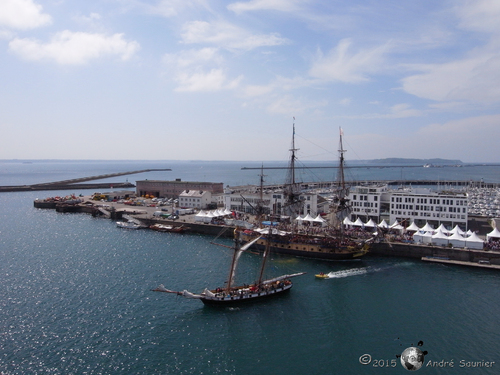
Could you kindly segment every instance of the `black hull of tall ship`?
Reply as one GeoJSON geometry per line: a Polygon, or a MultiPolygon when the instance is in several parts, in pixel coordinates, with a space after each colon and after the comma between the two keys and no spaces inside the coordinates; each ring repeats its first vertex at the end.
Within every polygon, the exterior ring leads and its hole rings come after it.
{"type": "Polygon", "coordinates": [[[249,302],[256,302],[269,299],[273,297],[278,297],[285,294],[292,288],[293,284],[289,283],[278,288],[271,290],[264,291],[260,292],[250,293],[243,293],[235,295],[218,296],[218,295],[212,297],[208,296],[204,296],[200,298],[202,302],[206,305],[211,306],[235,306],[248,303],[249,302]]]}
{"type": "MultiPolygon", "coordinates": [[[[369,246],[368,244],[360,244],[351,246],[339,247],[331,247],[318,244],[314,244],[298,242],[282,241],[271,241],[270,246],[272,252],[277,253],[301,257],[317,259],[337,261],[358,259],[367,254],[369,246]]],[[[263,238],[252,245],[252,248],[259,251],[263,251],[265,247],[266,239],[263,238]]],[[[254,237],[248,236],[243,236],[244,240],[249,241],[254,237]]]]}

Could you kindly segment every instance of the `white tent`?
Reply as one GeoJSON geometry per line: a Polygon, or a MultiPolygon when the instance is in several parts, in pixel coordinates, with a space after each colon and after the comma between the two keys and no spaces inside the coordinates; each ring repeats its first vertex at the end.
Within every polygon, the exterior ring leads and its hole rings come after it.
{"type": "Polygon", "coordinates": [[[487,233],[487,240],[489,240],[491,238],[500,238],[500,231],[495,227],[492,232],[487,233]]]}
{"type": "Polygon", "coordinates": [[[433,235],[432,236],[432,243],[438,245],[447,245],[448,243],[448,236],[440,230],[437,230],[435,234],[433,235]]]}
{"type": "Polygon", "coordinates": [[[320,223],[323,225],[327,224],[326,223],[326,220],[325,220],[318,214],[316,218],[314,218],[313,222],[320,223]]]}
{"type": "Polygon", "coordinates": [[[480,238],[474,233],[473,233],[468,237],[466,239],[466,247],[473,249],[483,249],[484,241],[480,238]]]}
{"type": "Polygon", "coordinates": [[[381,228],[388,228],[389,226],[385,220],[382,220],[377,226],[381,228]]]}
{"type": "Polygon", "coordinates": [[[414,241],[417,243],[426,243],[428,244],[432,242],[432,233],[430,232],[417,231],[413,236],[414,241]]]}
{"type": "Polygon", "coordinates": [[[294,220],[301,221],[307,221],[311,222],[315,220],[314,219],[309,213],[304,217],[303,218],[299,216],[294,220]]]}
{"type": "Polygon", "coordinates": [[[365,227],[369,227],[372,228],[376,227],[376,226],[375,222],[371,219],[365,224],[365,227]]]}
{"type": "Polygon", "coordinates": [[[458,223],[450,232],[450,234],[454,234],[457,233],[463,236],[465,232],[462,230],[461,229],[458,225],[458,223]]]}
{"type": "Polygon", "coordinates": [[[346,225],[350,226],[354,224],[353,223],[348,217],[345,217],[344,221],[343,219],[343,224],[346,225]]]}
{"type": "Polygon", "coordinates": [[[358,217],[354,223],[352,224],[355,226],[362,226],[360,227],[364,226],[364,224],[359,217],[358,217]]]}
{"type": "Polygon", "coordinates": [[[447,235],[449,234],[449,230],[441,223],[439,227],[435,230],[437,231],[441,231],[445,234],[447,235]]]}
{"type": "Polygon", "coordinates": [[[426,232],[433,231],[434,231],[434,228],[426,222],[425,226],[419,229],[426,232]]]}
{"type": "Polygon", "coordinates": [[[206,212],[202,210],[200,210],[195,216],[195,221],[204,221],[204,220],[206,216],[206,212]]]}
{"type": "Polygon", "coordinates": [[[390,224],[389,228],[392,228],[399,225],[399,223],[396,219],[395,221],[391,226],[390,224]]]}
{"type": "Polygon", "coordinates": [[[406,228],[406,231],[415,231],[415,232],[419,231],[419,227],[413,222],[412,221],[411,225],[406,228]]]}
{"type": "Polygon", "coordinates": [[[457,232],[455,232],[449,237],[448,238],[449,243],[454,247],[465,247],[466,240],[462,235],[457,232]]]}
{"type": "Polygon", "coordinates": [[[403,231],[404,229],[404,227],[402,225],[401,226],[397,220],[389,227],[391,229],[403,231]]]}

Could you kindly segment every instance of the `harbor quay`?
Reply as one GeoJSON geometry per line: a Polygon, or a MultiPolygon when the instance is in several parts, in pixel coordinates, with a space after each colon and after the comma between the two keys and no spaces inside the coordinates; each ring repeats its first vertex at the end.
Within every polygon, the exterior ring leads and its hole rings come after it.
{"type": "MultiPolygon", "coordinates": [[[[77,199],[62,202],[47,200],[34,200],[34,207],[42,209],[54,209],[58,212],[86,213],[96,217],[104,217],[116,221],[126,220],[140,223],[141,227],[146,228],[156,224],[162,224],[174,227],[183,227],[187,234],[200,234],[214,237],[219,236],[232,238],[235,225],[227,225],[222,219],[215,224],[211,222],[199,222],[194,210],[180,210],[173,206],[158,207],[152,200],[142,199],[141,205],[133,206],[122,200],[112,202],[92,200],[92,196],[84,196],[77,199]]],[[[383,256],[418,259],[425,261],[494,269],[500,269],[500,250],[457,248],[447,246],[416,243],[389,233],[380,233],[371,244],[368,255],[383,256]]],[[[487,217],[472,217],[470,227],[474,227],[480,238],[485,239],[487,234],[492,228],[487,217]]],[[[256,225],[257,221],[255,215],[245,214],[245,220],[256,225]]],[[[169,235],[181,235],[176,233],[169,233],[169,235]]]]}

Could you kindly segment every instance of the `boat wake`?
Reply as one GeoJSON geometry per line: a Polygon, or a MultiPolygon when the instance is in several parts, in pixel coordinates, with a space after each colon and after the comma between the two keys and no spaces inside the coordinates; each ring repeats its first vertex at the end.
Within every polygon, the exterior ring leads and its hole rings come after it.
{"type": "Polygon", "coordinates": [[[404,262],[404,263],[397,264],[389,266],[379,267],[367,266],[369,267],[355,268],[345,270],[333,271],[328,273],[325,278],[330,279],[347,277],[361,275],[369,273],[373,273],[387,270],[393,268],[404,266],[411,265],[411,263],[404,262]]]}
{"type": "Polygon", "coordinates": [[[367,268],[355,268],[353,269],[331,272],[327,274],[329,280],[330,279],[337,278],[341,278],[358,275],[365,274],[368,272],[367,268]]]}

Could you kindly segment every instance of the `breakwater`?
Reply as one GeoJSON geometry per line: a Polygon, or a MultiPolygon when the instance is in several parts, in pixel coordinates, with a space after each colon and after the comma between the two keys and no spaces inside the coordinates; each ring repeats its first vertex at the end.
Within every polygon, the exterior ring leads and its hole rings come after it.
{"type": "Polygon", "coordinates": [[[89,181],[101,180],[120,176],[159,171],[171,171],[171,169],[165,168],[157,168],[155,169],[146,169],[131,171],[112,173],[78,178],[52,182],[26,185],[0,186],[0,192],[32,191],[54,190],[87,189],[118,188],[128,188],[135,187],[134,184],[127,182],[112,182],[90,183],[85,183],[89,181]]]}

